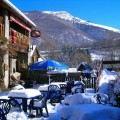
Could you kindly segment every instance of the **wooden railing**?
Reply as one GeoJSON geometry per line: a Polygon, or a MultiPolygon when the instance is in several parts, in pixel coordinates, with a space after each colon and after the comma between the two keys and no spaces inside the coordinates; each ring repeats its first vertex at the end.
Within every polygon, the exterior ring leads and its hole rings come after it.
{"type": "Polygon", "coordinates": [[[68,81],[74,80],[74,81],[78,80],[83,81],[83,82],[85,86],[83,87],[88,88],[92,88],[96,90],[96,77],[84,78],[83,77],[83,76],[79,77],[75,77],[77,78],[73,77],[75,78],[69,77],[65,77],[65,80],[68,81]]]}
{"type": "Polygon", "coordinates": [[[84,85],[84,88],[90,88],[95,89],[96,92],[97,90],[96,81],[96,77],[91,75],[89,76],[91,77],[85,77],[83,76],[79,73],[71,73],[66,76],[66,74],[62,73],[64,74],[54,74],[50,75],[46,74],[46,71],[41,71],[38,70],[34,71],[27,71],[27,73],[24,72],[24,74],[23,72],[24,76],[21,76],[25,79],[26,74],[28,77],[29,75],[29,80],[31,81],[35,81],[39,84],[44,84],[49,83],[49,78],[51,81],[52,82],[65,82],[70,81],[74,80],[72,81],[76,81],[80,80],[78,81],[83,81],[84,85]]]}
{"type": "Polygon", "coordinates": [[[0,25],[0,36],[4,36],[4,26],[1,22],[0,25]]]}
{"type": "Polygon", "coordinates": [[[28,36],[21,33],[17,31],[16,32],[16,36],[14,36],[15,38],[13,39],[17,39],[15,41],[13,40],[12,31],[10,29],[10,33],[11,43],[16,43],[26,48],[30,47],[29,46],[29,43],[30,41],[28,36]]]}
{"type": "Polygon", "coordinates": [[[96,77],[90,77],[90,78],[85,80],[84,82],[85,86],[85,88],[92,88],[96,90],[97,89],[96,86],[96,77]]]}
{"type": "Polygon", "coordinates": [[[23,45],[28,46],[29,44],[29,37],[25,35],[20,33],[21,32],[17,32],[17,43],[23,45]]]}

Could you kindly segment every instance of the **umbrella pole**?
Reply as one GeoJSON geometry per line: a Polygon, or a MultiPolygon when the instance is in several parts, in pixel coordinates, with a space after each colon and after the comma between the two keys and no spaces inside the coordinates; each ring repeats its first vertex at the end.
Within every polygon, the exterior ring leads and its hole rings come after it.
{"type": "Polygon", "coordinates": [[[49,73],[48,77],[49,75],[49,85],[50,83],[50,79],[51,75],[49,73]]]}

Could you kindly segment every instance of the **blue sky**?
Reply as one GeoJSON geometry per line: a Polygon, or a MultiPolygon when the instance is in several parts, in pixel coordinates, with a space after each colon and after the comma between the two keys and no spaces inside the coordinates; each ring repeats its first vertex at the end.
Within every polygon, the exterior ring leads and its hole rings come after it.
{"type": "Polygon", "coordinates": [[[112,27],[119,29],[120,29],[120,0],[10,0],[14,5],[22,11],[30,11],[34,10],[45,11],[65,11],[69,12],[72,15],[81,19],[89,21],[93,23],[95,23],[112,27]]]}

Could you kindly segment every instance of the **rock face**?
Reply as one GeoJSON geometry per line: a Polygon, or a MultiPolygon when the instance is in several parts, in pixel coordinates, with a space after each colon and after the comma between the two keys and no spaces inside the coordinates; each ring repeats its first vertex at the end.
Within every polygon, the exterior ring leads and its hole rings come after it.
{"type": "Polygon", "coordinates": [[[31,12],[24,12],[37,26],[37,27],[41,32],[42,33],[40,38],[37,38],[37,40],[34,40],[32,37],[32,43],[37,45],[38,49],[41,50],[58,50],[62,48],[62,46],[66,45],[73,46],[78,46],[85,47],[91,45],[93,45],[95,42],[103,40],[104,41],[109,40],[109,41],[113,40],[118,39],[120,38],[120,31],[117,29],[116,29],[109,27],[92,23],[72,16],[68,13],[63,11],[64,12],[47,12],[49,11],[43,12],[37,11],[33,11],[31,12]]]}

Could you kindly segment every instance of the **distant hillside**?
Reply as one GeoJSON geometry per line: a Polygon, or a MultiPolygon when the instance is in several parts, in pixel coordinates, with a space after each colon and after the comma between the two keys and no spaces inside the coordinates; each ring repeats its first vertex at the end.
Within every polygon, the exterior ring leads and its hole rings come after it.
{"type": "Polygon", "coordinates": [[[95,41],[101,41],[109,40],[109,41],[120,38],[120,31],[116,29],[109,27],[95,24],[72,16],[69,13],[65,12],[45,12],[34,11],[30,12],[24,12],[37,26],[37,28],[42,32],[41,37],[36,40],[32,39],[32,43],[37,45],[40,51],[41,50],[52,50],[61,49],[63,45],[75,46],[79,46],[83,47],[92,45],[93,44],[97,42],[95,41]]]}

